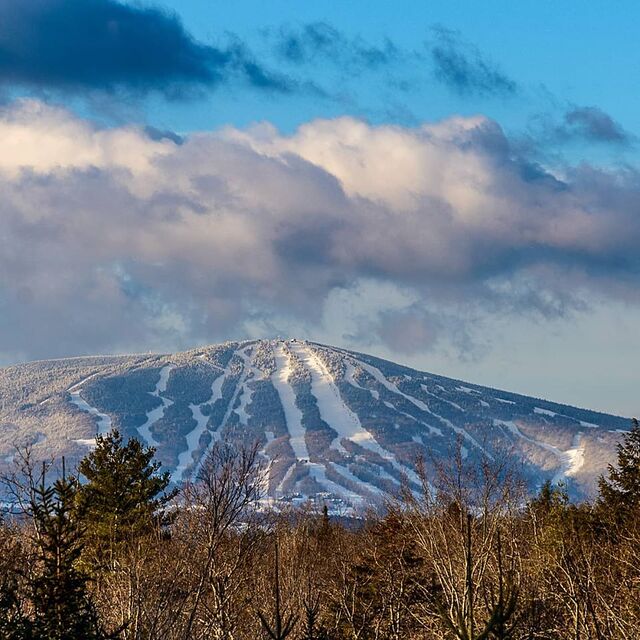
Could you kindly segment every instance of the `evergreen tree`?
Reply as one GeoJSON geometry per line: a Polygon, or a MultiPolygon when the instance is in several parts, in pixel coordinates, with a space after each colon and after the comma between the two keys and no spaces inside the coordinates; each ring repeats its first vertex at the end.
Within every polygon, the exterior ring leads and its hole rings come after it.
{"type": "Polygon", "coordinates": [[[166,491],[170,481],[170,473],[159,473],[160,463],[153,460],[155,449],[144,447],[138,439],[131,438],[125,444],[120,433],[115,430],[107,435],[98,435],[96,448],[80,462],[79,472],[87,480],[79,487],[76,501],[79,515],[87,529],[87,536],[91,544],[94,558],[100,564],[113,562],[115,552],[122,543],[135,538],[149,531],[163,516],[162,508],[174,497],[175,493],[166,491]]]}
{"type": "Polygon", "coordinates": [[[633,513],[638,514],[640,507],[640,424],[635,417],[632,421],[632,428],[624,437],[622,442],[618,444],[617,465],[609,465],[607,478],[603,477],[599,478],[599,497],[598,506],[607,513],[609,517],[618,523],[625,522],[633,513]]]}
{"type": "Polygon", "coordinates": [[[554,485],[550,480],[546,480],[543,484],[537,496],[531,499],[528,505],[529,514],[538,520],[544,521],[550,518],[561,516],[566,510],[569,503],[569,499],[564,484],[554,485]]]}
{"type": "Polygon", "coordinates": [[[31,585],[31,598],[33,610],[33,637],[37,639],[58,640],[95,640],[107,637],[100,630],[96,613],[88,593],[87,577],[77,570],[77,564],[82,551],[83,530],[75,515],[76,478],[65,476],[63,459],[63,475],[51,485],[46,485],[44,467],[39,484],[33,488],[30,504],[31,514],[34,525],[34,545],[37,550],[38,569],[31,585]]]}

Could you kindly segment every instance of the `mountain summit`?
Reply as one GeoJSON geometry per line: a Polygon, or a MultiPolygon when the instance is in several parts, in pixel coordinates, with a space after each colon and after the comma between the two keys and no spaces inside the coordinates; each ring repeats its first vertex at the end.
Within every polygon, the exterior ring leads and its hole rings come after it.
{"type": "Polygon", "coordinates": [[[176,482],[192,478],[208,449],[217,441],[257,443],[266,469],[265,490],[274,499],[297,500],[318,495],[354,506],[373,504],[398,491],[404,481],[418,490],[417,460],[424,459],[427,473],[433,472],[432,462],[450,458],[458,449],[465,460],[512,457],[532,491],[545,480],[564,481],[574,497],[590,493],[597,477],[615,457],[615,445],[628,425],[627,419],[502,391],[415,370],[361,353],[296,339],[225,342],[177,354],[76,358],[37,362],[0,369],[0,466],[12,463],[15,444],[33,443],[35,453],[79,459],[92,446],[94,435],[116,427],[127,436],[136,436],[157,449],[157,455],[176,482]]]}

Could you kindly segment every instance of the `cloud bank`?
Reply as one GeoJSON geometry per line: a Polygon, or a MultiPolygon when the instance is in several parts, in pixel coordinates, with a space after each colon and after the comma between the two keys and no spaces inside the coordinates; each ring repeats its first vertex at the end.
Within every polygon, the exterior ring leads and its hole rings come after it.
{"type": "Polygon", "coordinates": [[[500,126],[487,118],[454,118],[413,128],[372,126],[353,118],[312,121],[286,137],[267,123],[248,130],[225,129],[177,139],[133,127],[100,128],[65,111],[30,101],[15,104],[0,113],[0,352],[13,359],[115,350],[171,347],[246,335],[255,325],[316,327],[330,298],[372,282],[401,292],[407,302],[391,310],[381,303],[376,321],[375,305],[366,327],[393,348],[405,351],[427,347],[447,332],[452,309],[462,310],[454,329],[463,337],[465,312],[562,314],[581,307],[591,294],[638,301],[640,297],[640,174],[632,170],[615,173],[588,166],[568,167],[556,176],[516,155],[500,126]],[[394,330],[399,319],[405,330],[394,330]]]}

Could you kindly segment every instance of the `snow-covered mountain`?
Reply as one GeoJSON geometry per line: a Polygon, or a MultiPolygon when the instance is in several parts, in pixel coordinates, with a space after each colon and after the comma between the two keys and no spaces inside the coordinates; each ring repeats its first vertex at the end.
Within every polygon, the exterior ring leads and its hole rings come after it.
{"type": "Polygon", "coordinates": [[[176,481],[193,477],[204,454],[217,441],[258,442],[266,470],[265,487],[270,497],[293,500],[321,495],[354,506],[375,503],[387,494],[397,492],[404,480],[417,489],[416,461],[422,456],[428,473],[431,460],[451,457],[459,446],[463,458],[486,456],[491,460],[511,455],[533,490],[544,480],[565,481],[575,497],[592,491],[595,479],[615,457],[615,445],[628,425],[627,419],[505,392],[422,372],[370,356],[305,341],[281,339],[224,343],[177,354],[78,358],[33,363],[0,369],[0,466],[11,464],[15,445],[30,441],[39,455],[79,458],[92,446],[94,434],[115,427],[156,447],[158,456],[176,481]]]}

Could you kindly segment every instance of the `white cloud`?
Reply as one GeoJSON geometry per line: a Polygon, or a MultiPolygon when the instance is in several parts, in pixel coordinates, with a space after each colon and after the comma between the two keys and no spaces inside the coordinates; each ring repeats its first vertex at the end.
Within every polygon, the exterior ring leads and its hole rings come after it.
{"type": "MultiPolygon", "coordinates": [[[[351,118],[310,122],[288,137],[266,124],[244,131],[233,129],[191,135],[182,145],[149,137],[142,129],[130,127],[105,129],[62,110],[31,101],[15,104],[0,113],[0,135],[5,143],[0,151],[0,310],[4,324],[0,337],[0,352],[38,356],[81,351],[185,346],[191,342],[237,336],[276,323],[302,327],[320,323],[336,294],[371,281],[399,291],[411,303],[395,305],[407,328],[406,335],[390,332],[385,317],[371,325],[379,338],[411,349],[410,336],[422,343],[446,333],[452,312],[462,318],[476,309],[565,312],[594,290],[629,299],[638,296],[640,181],[635,173],[614,174],[587,167],[567,168],[563,182],[514,155],[498,124],[483,117],[455,118],[415,128],[373,126],[351,118]]],[[[383,303],[372,310],[369,319],[390,309],[383,303]]]]}
{"type": "Polygon", "coordinates": [[[22,100],[5,107],[0,113],[0,136],[3,142],[0,157],[0,171],[15,178],[21,170],[30,170],[41,173],[94,168],[107,169],[124,169],[135,174],[148,171],[155,159],[170,152],[173,145],[170,141],[152,141],[141,131],[133,127],[125,127],[109,130],[101,130],[88,121],[77,118],[64,109],[52,107],[35,100],[22,100]]]}

